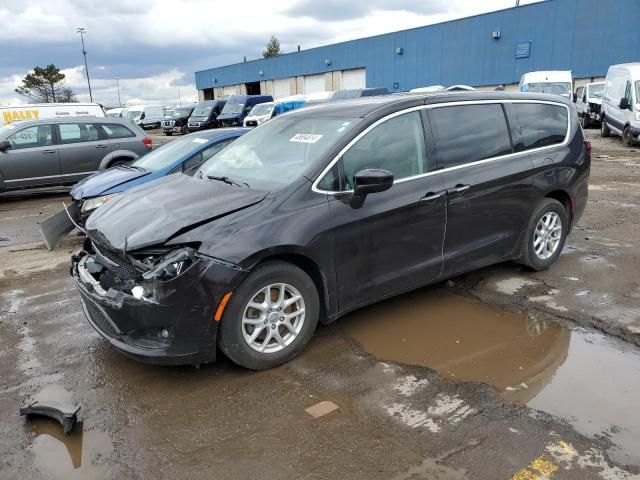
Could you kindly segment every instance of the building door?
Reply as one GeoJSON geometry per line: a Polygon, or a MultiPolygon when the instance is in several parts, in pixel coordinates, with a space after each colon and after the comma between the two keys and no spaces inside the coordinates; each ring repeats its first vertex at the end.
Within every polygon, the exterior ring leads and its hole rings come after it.
{"type": "Polygon", "coordinates": [[[309,75],[304,77],[304,93],[308,94],[326,91],[325,90],[325,83],[324,74],[319,74],[317,75],[309,75]]]}
{"type": "Polygon", "coordinates": [[[286,97],[291,95],[290,86],[290,78],[285,78],[283,79],[277,79],[273,81],[273,95],[274,99],[286,97]]]}
{"type": "Polygon", "coordinates": [[[366,87],[366,69],[362,68],[360,69],[344,70],[342,73],[342,89],[358,89],[366,87]]]}
{"type": "Polygon", "coordinates": [[[251,82],[245,84],[246,88],[246,91],[247,95],[259,95],[261,94],[260,87],[260,82],[251,82]]]}

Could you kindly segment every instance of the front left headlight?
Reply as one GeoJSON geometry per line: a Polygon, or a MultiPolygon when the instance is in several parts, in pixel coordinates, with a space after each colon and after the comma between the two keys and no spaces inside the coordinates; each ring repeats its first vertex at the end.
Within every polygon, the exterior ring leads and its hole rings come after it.
{"type": "Polygon", "coordinates": [[[112,193],[114,194],[105,195],[88,199],[84,201],[81,208],[81,212],[84,214],[91,212],[101,206],[108,201],[112,199],[118,195],[118,193],[112,193]]]}

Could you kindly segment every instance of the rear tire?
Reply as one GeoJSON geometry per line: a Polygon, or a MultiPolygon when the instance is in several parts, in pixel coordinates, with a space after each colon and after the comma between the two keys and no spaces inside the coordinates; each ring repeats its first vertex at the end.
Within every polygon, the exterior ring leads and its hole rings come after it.
{"type": "Polygon", "coordinates": [[[219,326],[219,347],[233,362],[248,369],[257,370],[268,369],[289,361],[301,353],[313,335],[318,321],[320,306],[318,291],[312,279],[301,269],[289,263],[278,261],[270,261],[259,265],[242,283],[234,292],[227,305],[219,326]]]}
{"type": "Polygon", "coordinates": [[[126,166],[130,164],[130,160],[124,159],[115,159],[109,166],[109,167],[126,166]]]}
{"type": "Polygon", "coordinates": [[[632,147],[634,142],[633,143],[633,138],[631,134],[631,130],[630,126],[626,126],[623,131],[622,136],[622,141],[625,147],[632,147]]]}
{"type": "Polygon", "coordinates": [[[520,262],[532,269],[538,271],[548,269],[558,258],[562,250],[569,231],[569,216],[563,205],[555,199],[545,198],[538,206],[532,215],[525,238],[520,262]]]}
{"type": "Polygon", "coordinates": [[[606,119],[603,115],[601,122],[601,136],[607,138],[605,137],[610,137],[611,133],[611,132],[606,122],[606,119]]]}

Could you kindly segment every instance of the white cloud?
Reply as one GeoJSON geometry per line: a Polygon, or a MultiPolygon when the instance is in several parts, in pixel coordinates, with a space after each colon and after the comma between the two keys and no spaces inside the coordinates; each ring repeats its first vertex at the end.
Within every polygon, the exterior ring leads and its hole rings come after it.
{"type": "MultiPolygon", "coordinates": [[[[191,77],[191,73],[187,74],[176,69],[153,76],[131,79],[119,79],[121,99],[123,105],[148,104],[178,105],[179,101],[184,105],[197,100],[197,92],[193,83],[184,84],[185,79],[191,77]]],[[[112,107],[118,105],[117,83],[115,79],[99,79],[91,79],[91,84],[94,101],[112,107]]],[[[61,70],[66,75],[65,84],[75,92],[78,100],[82,102],[89,102],[89,97],[84,65],[61,70]]],[[[26,99],[11,93],[19,85],[22,79],[28,72],[25,72],[0,79],[0,105],[15,105],[26,103],[26,99]]]]}

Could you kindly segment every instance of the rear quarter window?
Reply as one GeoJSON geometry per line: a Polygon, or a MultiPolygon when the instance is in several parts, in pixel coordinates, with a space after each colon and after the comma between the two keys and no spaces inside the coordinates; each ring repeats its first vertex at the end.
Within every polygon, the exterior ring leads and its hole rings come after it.
{"type": "Polygon", "coordinates": [[[568,111],[564,106],[559,105],[535,103],[515,103],[512,105],[521,128],[522,136],[521,140],[516,146],[516,151],[521,151],[544,147],[563,143],[568,131],[569,122],[568,111]]]}
{"type": "Polygon", "coordinates": [[[124,138],[135,137],[135,133],[126,127],[122,125],[118,124],[102,124],[101,127],[104,132],[106,137],[110,139],[124,138]]]}
{"type": "Polygon", "coordinates": [[[503,109],[501,104],[472,104],[434,108],[429,110],[429,119],[434,138],[439,168],[448,168],[513,153],[511,140],[503,109]]]}

